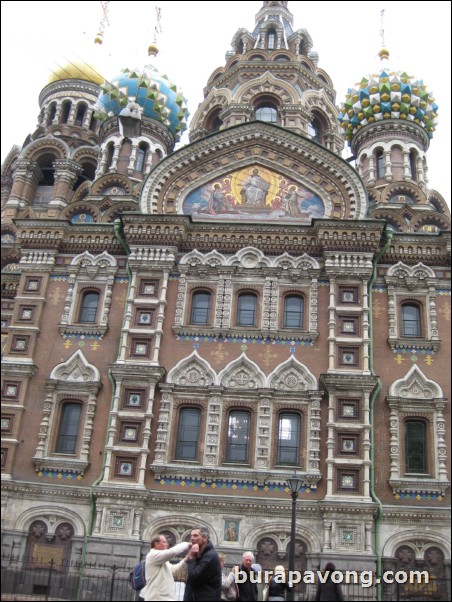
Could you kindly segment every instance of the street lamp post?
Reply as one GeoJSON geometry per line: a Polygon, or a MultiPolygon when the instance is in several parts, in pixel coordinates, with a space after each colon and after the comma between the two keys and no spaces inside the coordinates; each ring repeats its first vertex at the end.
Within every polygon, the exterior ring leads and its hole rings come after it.
{"type": "MultiPolygon", "coordinates": [[[[291,517],[290,548],[289,546],[289,572],[294,571],[295,569],[295,548],[296,526],[296,503],[303,481],[298,475],[294,474],[286,480],[289,488],[292,500],[291,517]]],[[[288,592],[288,601],[293,602],[294,598],[294,590],[292,587],[288,592]]]]}

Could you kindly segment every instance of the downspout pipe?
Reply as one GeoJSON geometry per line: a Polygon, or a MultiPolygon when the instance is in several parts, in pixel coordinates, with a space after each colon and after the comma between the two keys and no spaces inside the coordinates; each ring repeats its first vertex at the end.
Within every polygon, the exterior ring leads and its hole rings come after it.
{"type": "MultiPolygon", "coordinates": [[[[105,475],[106,455],[104,454],[103,464],[99,476],[92,485],[90,491],[90,513],[88,525],[82,548],[81,567],[77,591],[76,600],[79,601],[82,594],[86,559],[89,539],[92,535],[96,511],[96,498],[93,490],[101,483],[105,475]]],[[[109,432],[111,424],[111,419],[116,393],[116,381],[110,369],[108,369],[108,376],[112,389],[109,418],[105,441],[105,448],[108,444],[109,432]]],[[[128,257],[130,254],[130,250],[124,238],[123,225],[120,219],[116,219],[114,223],[114,231],[117,239],[128,257]]],[[[126,267],[129,279],[128,292],[127,298],[129,296],[132,279],[132,274],[128,263],[126,267]]],[[[123,324],[124,326],[125,317],[123,317],[123,324]]]]}
{"type": "MultiPolygon", "coordinates": [[[[378,505],[377,516],[375,522],[374,545],[377,561],[377,574],[381,582],[382,571],[381,528],[381,524],[383,516],[383,504],[376,494],[375,487],[375,406],[376,400],[382,388],[381,379],[377,376],[377,383],[370,397],[370,420],[371,428],[370,432],[371,446],[371,473],[370,484],[372,500],[378,505]]],[[[376,377],[374,366],[374,336],[373,313],[373,288],[377,278],[377,274],[378,266],[382,258],[387,252],[393,240],[393,231],[385,227],[383,234],[383,244],[373,262],[373,272],[368,287],[369,302],[370,336],[370,370],[372,375],[376,377]]],[[[377,581],[377,600],[382,601],[382,583],[377,581]]]]}

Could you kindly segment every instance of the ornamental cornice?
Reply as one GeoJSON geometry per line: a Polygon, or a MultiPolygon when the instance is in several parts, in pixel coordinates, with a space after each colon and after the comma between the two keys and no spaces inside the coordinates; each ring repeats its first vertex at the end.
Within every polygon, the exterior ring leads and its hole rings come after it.
{"type": "Polygon", "coordinates": [[[446,490],[450,487],[450,481],[440,481],[435,479],[431,479],[419,477],[420,478],[406,479],[401,479],[389,480],[389,484],[392,488],[395,494],[414,494],[418,495],[427,494],[432,494],[445,495],[446,490]]]}
{"type": "Polygon", "coordinates": [[[343,374],[322,374],[320,377],[320,383],[325,387],[327,391],[340,390],[338,391],[345,390],[346,391],[360,389],[368,392],[372,392],[378,383],[378,378],[373,376],[365,375],[360,376],[343,374]]]}
{"type": "Polygon", "coordinates": [[[111,364],[109,367],[114,377],[118,380],[124,380],[131,381],[135,383],[150,385],[154,386],[162,380],[166,374],[166,370],[162,367],[155,367],[141,366],[134,364],[111,364]]]}
{"type": "Polygon", "coordinates": [[[383,521],[386,522],[391,521],[391,522],[412,524],[414,520],[438,521],[438,522],[443,528],[445,520],[449,519],[449,523],[452,518],[450,508],[418,508],[410,506],[409,510],[405,507],[383,506],[383,521]]]}
{"type": "Polygon", "coordinates": [[[352,149],[355,154],[359,154],[364,146],[366,147],[374,141],[381,140],[386,134],[394,139],[394,131],[410,140],[415,138],[422,147],[424,151],[428,150],[430,144],[430,140],[426,131],[416,124],[407,121],[403,121],[396,119],[389,119],[384,121],[365,125],[354,137],[352,143],[352,149]]]}
{"type": "Polygon", "coordinates": [[[33,377],[38,371],[38,367],[32,364],[14,364],[14,362],[8,362],[2,361],[1,370],[1,374],[9,378],[21,378],[19,377],[29,378],[33,377]]]}
{"type": "Polygon", "coordinates": [[[61,502],[61,498],[71,499],[75,501],[83,500],[89,503],[91,491],[89,486],[84,487],[77,482],[77,486],[51,485],[42,483],[35,483],[19,481],[2,481],[2,492],[4,495],[8,493],[13,495],[17,494],[21,499],[34,500],[44,500],[47,504],[50,499],[61,502]]]}

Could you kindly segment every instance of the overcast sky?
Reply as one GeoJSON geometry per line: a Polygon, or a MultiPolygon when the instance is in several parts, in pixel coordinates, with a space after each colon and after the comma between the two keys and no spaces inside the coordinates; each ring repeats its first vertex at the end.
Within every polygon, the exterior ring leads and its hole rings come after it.
{"type": "MultiPolygon", "coordinates": [[[[36,2],[1,1],[2,66],[1,71],[2,131],[1,158],[2,162],[13,145],[21,145],[28,134],[34,132],[39,112],[38,97],[55,65],[61,65],[77,57],[94,64],[106,79],[110,79],[124,67],[142,67],[147,61],[147,48],[153,40],[156,23],[156,6],[161,8],[161,32],[158,36],[159,55],[155,63],[160,71],[167,74],[183,90],[192,116],[203,97],[203,89],[212,71],[225,63],[225,54],[236,31],[242,27],[250,31],[254,29],[256,14],[262,6],[262,1],[187,2],[167,1],[154,2],[114,1],[109,3],[109,26],[105,30],[103,46],[95,46],[93,42],[102,18],[101,2],[92,1],[36,2]]],[[[381,45],[381,10],[385,10],[384,28],[386,45],[392,54],[388,66],[422,78],[439,105],[439,123],[428,154],[430,187],[442,193],[450,207],[450,144],[451,2],[443,0],[421,5],[396,1],[339,2],[289,1],[289,8],[294,15],[294,29],[306,29],[310,34],[320,58],[319,64],[332,78],[337,92],[336,105],[343,100],[348,88],[381,65],[377,55],[381,45]]]]}

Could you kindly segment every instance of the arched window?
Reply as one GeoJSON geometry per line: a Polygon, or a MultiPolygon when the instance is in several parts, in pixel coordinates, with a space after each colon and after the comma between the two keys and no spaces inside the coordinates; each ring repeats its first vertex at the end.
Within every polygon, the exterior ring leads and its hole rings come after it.
{"type": "Polygon", "coordinates": [[[63,124],[67,123],[68,121],[71,110],[72,103],[69,101],[65,101],[62,106],[62,110],[60,119],[60,123],[63,124]]]}
{"type": "Polygon", "coordinates": [[[415,181],[417,181],[417,155],[415,151],[411,151],[410,154],[410,164],[411,178],[415,181]]]}
{"type": "Polygon", "coordinates": [[[304,301],[303,297],[296,295],[290,295],[285,298],[284,305],[284,328],[296,328],[300,329],[303,327],[304,311],[304,301]]]}
{"type": "Polygon", "coordinates": [[[113,144],[112,142],[108,144],[107,150],[106,165],[106,169],[108,169],[112,166],[114,154],[114,142],[113,144]]]}
{"type": "Polygon", "coordinates": [[[418,305],[413,303],[405,303],[402,307],[402,336],[407,337],[421,337],[421,318],[420,309],[418,305]]]}
{"type": "Polygon", "coordinates": [[[62,407],[60,426],[57,441],[56,452],[59,453],[75,454],[76,452],[81,414],[82,407],[80,403],[71,403],[65,403],[62,407]]]}
{"type": "Polygon", "coordinates": [[[48,114],[47,125],[51,125],[53,122],[55,118],[56,114],[56,104],[55,102],[51,104],[50,109],[48,114]]]}
{"type": "Polygon", "coordinates": [[[427,432],[426,423],[421,420],[407,420],[405,423],[405,465],[406,473],[427,473],[427,432]]]}
{"type": "Polygon", "coordinates": [[[211,294],[207,292],[197,292],[193,294],[190,321],[191,324],[202,324],[204,325],[209,324],[211,301],[211,294]]]}
{"type": "Polygon", "coordinates": [[[237,316],[237,326],[256,326],[257,308],[257,299],[256,295],[252,294],[241,294],[238,299],[237,316]]]}
{"type": "Polygon", "coordinates": [[[283,413],[279,414],[278,429],[277,464],[290,465],[298,465],[300,461],[300,445],[301,423],[300,415],[295,413],[283,413]]]}
{"type": "Polygon", "coordinates": [[[276,32],[273,28],[268,31],[267,38],[267,49],[270,50],[274,50],[276,47],[276,32]]]}
{"type": "Polygon", "coordinates": [[[83,126],[84,121],[86,114],[87,109],[87,105],[83,103],[80,103],[77,108],[76,119],[75,117],[75,122],[74,122],[76,126],[83,126]]]}
{"type": "Polygon", "coordinates": [[[135,170],[138,172],[143,172],[145,165],[149,148],[146,144],[142,143],[141,142],[138,149],[137,156],[135,166],[135,170]]]}
{"type": "Polygon", "coordinates": [[[95,323],[99,304],[100,296],[99,292],[93,292],[91,291],[84,294],[83,297],[80,309],[79,318],[79,323],[95,323]]]}
{"type": "Polygon", "coordinates": [[[321,144],[322,140],[322,128],[320,123],[318,119],[314,118],[308,125],[308,134],[310,139],[320,144],[321,144]]]}
{"type": "Polygon", "coordinates": [[[269,123],[278,123],[278,112],[276,108],[271,104],[267,103],[259,106],[256,110],[255,116],[256,120],[263,121],[269,123]]]}
{"type": "Polygon", "coordinates": [[[250,430],[251,417],[248,411],[231,411],[229,415],[228,424],[226,462],[237,463],[248,463],[249,456],[250,430]]]}
{"type": "Polygon", "coordinates": [[[97,120],[93,114],[90,121],[89,129],[95,133],[97,130],[98,123],[97,120]]]}
{"type": "Polygon", "coordinates": [[[377,179],[384,179],[385,175],[385,161],[384,154],[382,150],[378,150],[376,154],[377,179]]]}
{"type": "Polygon", "coordinates": [[[201,414],[201,410],[197,408],[183,408],[180,410],[176,451],[176,459],[181,460],[191,460],[193,461],[198,459],[198,445],[200,432],[201,414]]]}

